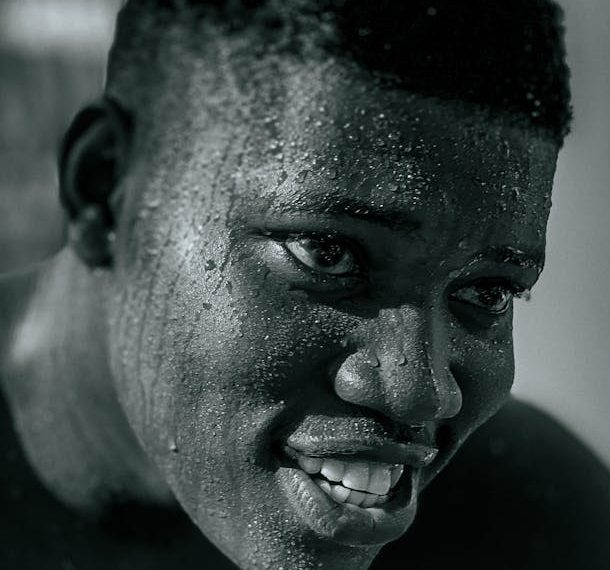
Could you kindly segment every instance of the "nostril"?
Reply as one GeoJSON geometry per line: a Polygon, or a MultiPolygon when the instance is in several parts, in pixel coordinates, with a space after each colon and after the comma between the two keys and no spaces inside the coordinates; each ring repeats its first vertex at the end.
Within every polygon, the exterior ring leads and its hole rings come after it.
{"type": "Polygon", "coordinates": [[[450,426],[446,424],[442,424],[437,427],[435,437],[435,442],[436,446],[440,449],[450,449],[454,448],[456,441],[455,436],[450,426]]]}
{"type": "MultiPolygon", "coordinates": [[[[425,422],[451,418],[458,414],[462,406],[462,394],[448,366],[433,362],[428,352],[412,356],[408,360],[403,347],[393,347],[395,350],[379,350],[379,347],[352,345],[353,350],[348,354],[343,353],[329,363],[328,368],[334,393],[343,401],[377,411],[399,423],[425,422]]],[[[343,347],[348,350],[349,342],[343,347]]]]}
{"type": "Polygon", "coordinates": [[[432,421],[427,423],[423,422],[421,423],[395,424],[396,433],[395,436],[398,441],[421,442],[430,445],[432,438],[431,434],[433,434],[435,430],[435,426],[436,422],[432,421]]]}
{"type": "Polygon", "coordinates": [[[332,359],[330,363],[329,363],[327,367],[328,377],[334,380],[336,377],[342,365],[345,360],[344,356],[332,359]]]}

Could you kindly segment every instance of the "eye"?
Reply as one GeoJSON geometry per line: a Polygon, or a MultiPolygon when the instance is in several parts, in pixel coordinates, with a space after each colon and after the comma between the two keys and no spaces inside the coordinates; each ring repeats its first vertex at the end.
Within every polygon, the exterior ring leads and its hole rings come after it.
{"type": "Polygon", "coordinates": [[[505,313],[508,309],[513,298],[518,297],[521,293],[518,288],[510,284],[501,282],[494,281],[486,282],[482,281],[461,288],[450,295],[452,299],[475,306],[488,312],[494,315],[500,315],[505,313]]]}
{"type": "Polygon", "coordinates": [[[354,255],[348,246],[340,240],[332,236],[322,236],[320,237],[300,237],[288,239],[284,242],[284,246],[292,256],[305,266],[317,272],[340,276],[345,275],[352,275],[360,271],[354,255]]]}

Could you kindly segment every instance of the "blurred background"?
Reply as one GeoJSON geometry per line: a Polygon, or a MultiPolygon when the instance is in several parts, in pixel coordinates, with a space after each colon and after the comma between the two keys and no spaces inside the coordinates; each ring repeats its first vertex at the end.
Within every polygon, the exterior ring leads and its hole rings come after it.
{"type": "Polygon", "coordinates": [[[100,93],[103,84],[105,55],[112,39],[114,19],[121,0],[0,0],[0,272],[19,267],[25,259],[33,262],[56,250],[63,236],[62,218],[58,203],[55,165],[59,142],[62,134],[77,109],[100,93]]]}
{"type": "MultiPolygon", "coordinates": [[[[570,427],[610,466],[610,23],[610,2],[606,0],[561,0],[566,14],[568,56],[571,69],[575,123],[560,157],[549,229],[547,267],[530,301],[517,303],[515,326],[517,372],[514,393],[538,405],[570,427]]],[[[60,137],[77,109],[100,94],[104,79],[104,60],[112,39],[114,19],[122,0],[0,0],[0,274],[46,258],[63,244],[64,226],[58,205],[55,161],[60,137]]]]}

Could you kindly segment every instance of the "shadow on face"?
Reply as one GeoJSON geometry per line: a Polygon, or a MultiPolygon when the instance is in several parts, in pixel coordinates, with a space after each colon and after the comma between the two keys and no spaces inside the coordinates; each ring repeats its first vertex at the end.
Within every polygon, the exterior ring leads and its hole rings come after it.
{"type": "Polygon", "coordinates": [[[137,126],[133,151],[113,207],[117,234],[110,245],[114,294],[110,307],[112,364],[120,400],[137,435],[198,527],[234,560],[246,567],[260,561],[305,567],[312,561],[338,565],[348,557],[356,564],[370,561],[381,545],[400,536],[414,520],[418,494],[475,428],[492,415],[506,399],[513,379],[512,301],[533,287],[542,268],[556,145],[532,129],[517,128],[504,118],[466,104],[420,97],[381,84],[358,67],[330,62],[323,66],[286,64],[279,81],[262,86],[260,93],[228,96],[230,108],[213,113],[191,72],[186,98],[137,126]]]}

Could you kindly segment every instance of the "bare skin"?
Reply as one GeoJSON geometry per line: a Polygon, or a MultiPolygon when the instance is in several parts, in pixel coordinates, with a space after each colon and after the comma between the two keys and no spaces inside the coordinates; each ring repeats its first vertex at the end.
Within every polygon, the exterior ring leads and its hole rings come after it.
{"type": "MultiPolygon", "coordinates": [[[[33,287],[24,312],[12,312],[5,387],[23,445],[37,474],[62,501],[82,512],[97,513],[117,494],[163,506],[178,502],[205,536],[241,568],[367,568],[385,543],[400,537],[414,522],[418,495],[440,471],[468,436],[506,402],[513,378],[512,297],[534,286],[541,270],[557,147],[542,135],[459,103],[425,99],[380,86],[355,67],[333,65],[296,70],[272,113],[242,113],[247,128],[238,128],[229,114],[211,119],[195,87],[185,100],[169,103],[157,120],[143,125],[126,159],[119,187],[107,189],[113,223],[101,224],[88,203],[77,212],[72,225],[92,231],[72,234],[72,246],[50,262],[33,287]],[[398,493],[381,509],[349,508],[332,500],[300,469],[295,454],[369,460],[370,449],[390,449],[380,461],[406,464],[414,479],[404,484],[404,502],[398,493]],[[415,444],[433,449],[428,458],[400,456],[400,444],[415,444]],[[109,248],[110,266],[94,268],[92,247],[109,248]]],[[[74,145],[74,166],[84,146],[74,145]]]]}

